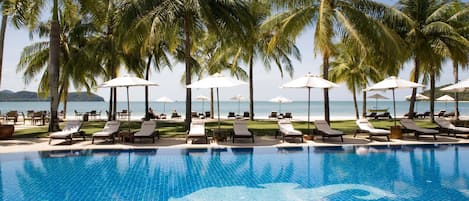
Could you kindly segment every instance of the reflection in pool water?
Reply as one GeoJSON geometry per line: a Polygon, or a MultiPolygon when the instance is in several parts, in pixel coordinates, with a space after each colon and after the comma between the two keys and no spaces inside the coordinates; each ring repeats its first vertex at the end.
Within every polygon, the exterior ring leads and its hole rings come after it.
{"type": "Polygon", "coordinates": [[[103,150],[32,152],[16,154],[0,154],[0,200],[195,200],[469,200],[469,146],[440,145],[436,146],[407,146],[363,148],[357,147],[322,148],[305,147],[295,148],[181,149],[122,150],[103,150]]]}

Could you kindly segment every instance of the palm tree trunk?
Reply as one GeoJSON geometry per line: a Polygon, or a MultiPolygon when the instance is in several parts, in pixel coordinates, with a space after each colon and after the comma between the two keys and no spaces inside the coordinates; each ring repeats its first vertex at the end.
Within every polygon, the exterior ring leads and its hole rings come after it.
{"type": "Polygon", "coordinates": [[[112,113],[113,115],[112,110],[113,112],[113,90],[114,89],[110,88],[109,104],[109,105],[108,109],[109,108],[108,112],[107,116],[108,114],[108,121],[109,121],[113,120],[112,115],[113,117],[112,113]]]}
{"type": "Polygon", "coordinates": [[[1,26],[0,31],[0,87],[1,85],[3,64],[3,60],[4,44],[5,37],[6,31],[6,27],[8,19],[8,15],[3,15],[2,18],[1,26]]]}
{"type": "MultiPolygon", "coordinates": [[[[363,95],[362,99],[363,97],[362,106],[362,117],[364,118],[366,117],[367,109],[366,110],[367,106],[367,100],[366,102],[367,95],[366,91],[363,91],[363,95]]],[[[363,87],[363,89],[366,89],[366,83],[363,87]]]]}
{"type": "Polygon", "coordinates": [[[251,48],[251,56],[249,60],[249,89],[250,103],[249,108],[250,116],[250,120],[254,120],[254,96],[253,73],[253,53],[252,55],[253,50],[251,48]]]}
{"type": "MultiPolygon", "coordinates": [[[[453,62],[453,70],[454,82],[455,84],[459,82],[459,78],[458,63],[454,61],[453,62]]],[[[454,94],[455,104],[455,116],[456,120],[459,120],[459,94],[457,93],[454,94]]]]}
{"type": "Polygon", "coordinates": [[[213,119],[214,117],[214,91],[212,87],[210,90],[210,118],[213,119]]]}
{"type": "MultiPolygon", "coordinates": [[[[185,41],[184,39],[185,66],[186,86],[190,85],[191,83],[191,23],[192,23],[190,14],[187,10],[185,13],[184,20],[184,27],[185,41]]],[[[191,90],[190,88],[186,88],[186,106],[185,125],[186,129],[190,129],[191,117],[191,90]]]]}
{"type": "MultiPolygon", "coordinates": [[[[329,89],[325,88],[323,93],[324,97],[324,115],[325,121],[329,123],[330,125],[330,119],[329,102],[329,95],[328,90],[329,89]]],[[[325,54],[326,56],[323,57],[323,79],[324,79],[328,80],[329,62],[329,56],[326,55],[328,54],[325,54]]]]}
{"type": "MultiPolygon", "coordinates": [[[[409,119],[413,119],[414,117],[414,110],[416,98],[417,90],[417,88],[413,88],[412,91],[409,107],[409,111],[408,116],[409,119]]],[[[419,79],[420,63],[420,61],[418,57],[415,57],[414,62],[415,63],[413,79],[414,82],[418,83],[419,79]]]]}
{"type": "MultiPolygon", "coordinates": [[[[66,119],[67,110],[68,96],[68,87],[66,88],[64,88],[60,91],[63,91],[64,96],[60,95],[60,97],[63,97],[63,105],[64,119],[66,119]]],[[[61,93],[62,95],[62,92],[61,93]]]]}
{"type": "Polygon", "coordinates": [[[359,111],[358,109],[357,98],[355,86],[353,86],[353,90],[352,91],[354,106],[356,119],[359,119],[359,111]]]}
{"type": "Polygon", "coordinates": [[[51,24],[50,26],[51,30],[50,34],[49,67],[48,71],[49,73],[49,80],[50,96],[51,100],[50,109],[51,115],[49,125],[49,129],[48,127],[49,132],[53,132],[59,130],[58,118],[57,111],[59,103],[58,91],[59,79],[59,67],[60,63],[59,59],[60,55],[60,26],[58,22],[58,0],[53,0],[53,14],[51,24]]]}
{"type": "MultiPolygon", "coordinates": [[[[150,119],[149,108],[149,87],[147,86],[145,86],[145,119],[148,120],[150,119]]],[[[149,78],[149,75],[151,63],[151,60],[153,55],[151,53],[148,58],[147,65],[145,71],[145,78],[148,82],[149,78]]]]}
{"type": "MultiPolygon", "coordinates": [[[[435,75],[434,71],[431,71],[430,76],[430,113],[433,114],[435,113],[435,75]]],[[[434,123],[434,115],[430,115],[432,123],[433,121],[434,123]]]]}

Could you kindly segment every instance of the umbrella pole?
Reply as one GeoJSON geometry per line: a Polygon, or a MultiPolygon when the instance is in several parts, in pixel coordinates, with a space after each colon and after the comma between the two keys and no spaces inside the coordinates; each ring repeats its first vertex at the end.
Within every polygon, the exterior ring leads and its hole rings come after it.
{"type": "Polygon", "coordinates": [[[393,95],[393,103],[394,115],[393,120],[394,118],[394,126],[396,126],[396,111],[395,96],[395,90],[393,87],[392,91],[393,95]]]}
{"type": "Polygon", "coordinates": [[[217,86],[216,90],[217,88],[217,105],[218,119],[218,130],[220,130],[220,109],[219,105],[220,107],[219,102],[219,89],[217,86]]]}
{"type": "Polygon", "coordinates": [[[308,133],[311,134],[310,127],[310,92],[311,88],[308,87],[308,121],[307,123],[308,133]]]}
{"type": "Polygon", "coordinates": [[[129,134],[131,132],[130,123],[130,108],[129,93],[129,88],[128,86],[126,87],[127,91],[127,108],[128,116],[127,114],[128,118],[128,130],[129,134]]]}

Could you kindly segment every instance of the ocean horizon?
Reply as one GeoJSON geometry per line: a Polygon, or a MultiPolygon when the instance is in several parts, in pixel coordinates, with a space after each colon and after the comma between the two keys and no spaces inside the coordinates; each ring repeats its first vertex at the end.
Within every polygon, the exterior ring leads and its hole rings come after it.
{"type": "MultiPolygon", "coordinates": [[[[280,113],[290,112],[295,116],[307,116],[307,101],[296,101],[282,104],[265,101],[254,101],[254,107],[255,118],[266,118],[273,111],[280,113]]],[[[16,110],[25,114],[29,110],[44,110],[49,111],[50,103],[46,101],[40,101],[38,102],[1,102],[0,107],[0,112],[3,114],[12,110],[16,110]]],[[[82,113],[94,110],[101,112],[102,117],[104,117],[109,106],[109,102],[103,101],[93,102],[68,102],[67,107],[67,116],[75,116],[75,111],[82,113]]],[[[330,109],[331,117],[349,117],[353,118],[355,115],[353,101],[344,101],[330,101],[330,109]]],[[[164,113],[169,114],[175,111],[183,115],[185,114],[185,101],[178,101],[171,103],[164,103],[151,101],[148,105],[157,113],[164,113]]],[[[220,101],[220,117],[226,117],[229,112],[234,112],[238,114],[243,114],[243,112],[249,111],[249,101],[233,101],[220,101]]],[[[130,109],[132,117],[144,116],[145,101],[130,101],[130,109]]],[[[210,111],[210,101],[192,101],[192,111],[201,112],[210,111]]],[[[311,116],[324,116],[324,110],[322,101],[311,101],[311,116]]],[[[435,112],[442,110],[449,112],[454,111],[454,102],[435,102],[435,112]]],[[[409,101],[396,101],[396,115],[401,116],[408,112],[409,105],[409,101]]],[[[416,112],[421,113],[429,111],[429,101],[420,101],[416,103],[416,112]]],[[[387,109],[393,116],[392,101],[378,101],[378,109],[387,109]]],[[[459,108],[461,115],[469,115],[469,102],[459,102],[459,108]]],[[[117,112],[127,108],[127,102],[123,101],[118,101],[117,106],[117,112]]],[[[367,101],[367,109],[375,109],[376,105],[375,101],[367,101]]],[[[358,101],[358,108],[361,115],[362,110],[362,102],[358,101]]],[[[59,111],[64,109],[62,102],[59,106],[59,111]]],[[[213,109],[216,111],[216,101],[213,109]]]]}

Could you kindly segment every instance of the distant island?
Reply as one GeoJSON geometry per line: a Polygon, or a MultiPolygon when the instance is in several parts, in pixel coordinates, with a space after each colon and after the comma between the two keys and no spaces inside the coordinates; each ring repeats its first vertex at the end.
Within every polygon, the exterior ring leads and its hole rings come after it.
{"type": "MultiPolygon", "coordinates": [[[[48,101],[51,99],[49,98],[40,98],[36,92],[26,91],[21,91],[15,92],[8,90],[2,90],[4,91],[0,91],[0,102],[26,101],[32,101],[30,102],[39,101],[48,101]]],[[[103,101],[105,100],[101,97],[95,94],[91,93],[89,94],[85,92],[72,92],[68,94],[67,101],[103,101]]]]}

